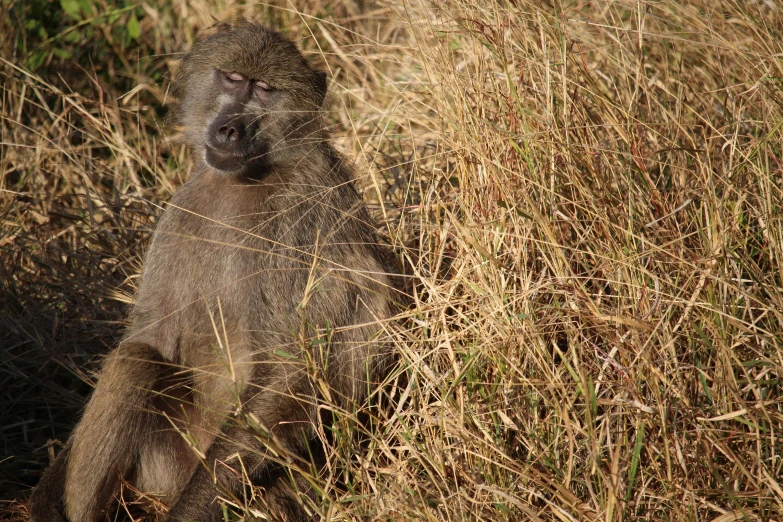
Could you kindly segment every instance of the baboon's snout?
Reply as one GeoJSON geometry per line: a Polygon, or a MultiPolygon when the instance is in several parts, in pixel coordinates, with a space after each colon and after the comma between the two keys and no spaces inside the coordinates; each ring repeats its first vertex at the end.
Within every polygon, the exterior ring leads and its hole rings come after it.
{"type": "Polygon", "coordinates": [[[208,164],[214,168],[225,171],[234,171],[240,169],[246,161],[253,153],[252,137],[254,132],[252,128],[254,124],[253,119],[250,115],[243,114],[240,109],[229,109],[220,112],[206,129],[206,159],[208,164]]]}

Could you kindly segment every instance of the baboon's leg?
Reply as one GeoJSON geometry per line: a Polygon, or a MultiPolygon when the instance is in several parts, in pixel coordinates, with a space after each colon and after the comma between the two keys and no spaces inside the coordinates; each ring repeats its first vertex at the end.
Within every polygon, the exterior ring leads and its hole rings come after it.
{"type": "MultiPolygon", "coordinates": [[[[250,433],[246,426],[233,423],[225,427],[207,451],[205,464],[198,467],[178,500],[169,512],[170,520],[180,522],[214,522],[222,520],[220,506],[216,499],[224,491],[243,498],[243,472],[247,473],[255,485],[267,486],[265,496],[272,520],[309,520],[295,499],[297,494],[307,491],[308,486],[304,480],[294,479],[295,485],[291,484],[286,471],[275,461],[265,458],[266,454],[272,454],[263,441],[266,435],[250,433]]],[[[307,398],[312,392],[304,377],[293,386],[289,379],[261,391],[249,385],[247,393],[253,396],[245,402],[243,409],[253,414],[273,436],[268,444],[269,448],[279,447],[275,453],[307,458],[307,440],[313,438],[314,431],[313,424],[314,409],[307,398]]]]}
{"type": "Polygon", "coordinates": [[[140,447],[148,436],[156,415],[150,408],[157,380],[167,371],[159,352],[145,344],[128,343],[122,344],[106,358],[96,388],[72,437],[66,473],[64,501],[66,514],[71,522],[92,522],[96,520],[118,489],[120,477],[125,476],[136,461],[140,447]]]}
{"type": "Polygon", "coordinates": [[[70,446],[69,442],[47,469],[33,492],[28,505],[30,514],[31,522],[63,522],[63,493],[70,446]]]}

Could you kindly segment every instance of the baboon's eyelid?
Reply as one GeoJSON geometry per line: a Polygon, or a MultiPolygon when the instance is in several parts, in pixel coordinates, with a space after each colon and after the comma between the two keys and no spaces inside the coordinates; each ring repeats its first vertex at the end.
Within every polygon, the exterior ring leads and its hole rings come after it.
{"type": "Polygon", "coordinates": [[[229,72],[224,72],[225,77],[230,80],[235,82],[244,81],[245,77],[237,73],[229,72]]]}

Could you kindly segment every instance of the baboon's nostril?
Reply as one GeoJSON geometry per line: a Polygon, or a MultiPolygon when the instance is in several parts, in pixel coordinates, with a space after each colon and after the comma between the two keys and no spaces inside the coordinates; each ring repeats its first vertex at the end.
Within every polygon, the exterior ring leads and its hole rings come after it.
{"type": "Polygon", "coordinates": [[[232,144],[239,140],[239,132],[237,128],[233,125],[224,125],[219,128],[217,132],[217,137],[218,141],[226,145],[232,144]]]}

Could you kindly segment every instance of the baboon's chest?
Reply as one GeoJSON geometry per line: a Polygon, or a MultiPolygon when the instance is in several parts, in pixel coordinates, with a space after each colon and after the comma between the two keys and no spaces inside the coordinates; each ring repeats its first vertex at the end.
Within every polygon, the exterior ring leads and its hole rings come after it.
{"type": "Polygon", "coordinates": [[[185,186],[175,197],[159,222],[145,262],[130,334],[144,330],[143,339],[155,345],[168,357],[174,358],[181,343],[206,342],[226,325],[237,331],[253,331],[258,320],[258,304],[266,301],[269,288],[280,269],[281,256],[274,254],[276,239],[270,231],[268,214],[262,198],[250,198],[238,193],[240,188],[253,190],[253,187],[224,187],[217,191],[212,187],[185,186]]]}

